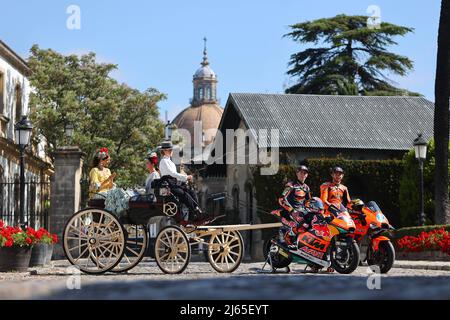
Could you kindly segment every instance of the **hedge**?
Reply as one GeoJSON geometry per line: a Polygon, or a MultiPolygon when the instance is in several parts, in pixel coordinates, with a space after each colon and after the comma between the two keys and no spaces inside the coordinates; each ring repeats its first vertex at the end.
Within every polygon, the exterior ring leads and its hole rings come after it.
{"type": "MultiPolygon", "coordinates": [[[[416,225],[418,221],[419,201],[420,192],[419,189],[419,166],[413,150],[411,150],[403,157],[404,169],[400,182],[400,187],[399,202],[401,209],[401,217],[402,225],[416,225]]],[[[426,216],[426,223],[431,225],[435,223],[434,215],[435,207],[434,201],[435,177],[434,178],[435,170],[435,149],[434,140],[430,140],[428,144],[426,161],[424,163],[424,212],[426,216]]],[[[449,164],[449,175],[450,173],[450,162],[449,164]]],[[[450,185],[449,187],[449,196],[450,194],[450,185]]]]}

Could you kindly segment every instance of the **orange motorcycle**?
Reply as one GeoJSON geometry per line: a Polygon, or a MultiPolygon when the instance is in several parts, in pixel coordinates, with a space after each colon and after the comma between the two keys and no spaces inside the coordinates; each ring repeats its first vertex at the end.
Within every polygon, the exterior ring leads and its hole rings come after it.
{"type": "Polygon", "coordinates": [[[367,261],[369,267],[373,265],[378,266],[381,273],[387,273],[393,266],[395,259],[395,250],[389,238],[384,235],[387,231],[394,230],[376,202],[371,201],[366,204],[364,204],[360,199],[352,200],[352,209],[350,213],[356,225],[356,229],[353,235],[361,250],[361,261],[367,261]]]}
{"type": "Polygon", "coordinates": [[[266,243],[265,250],[268,263],[272,266],[273,270],[281,268],[286,268],[293,262],[302,263],[306,264],[315,270],[331,267],[339,273],[348,274],[354,271],[358,267],[360,256],[359,247],[351,235],[355,229],[355,225],[351,217],[347,211],[333,210],[330,217],[325,217],[323,214],[324,210],[322,201],[318,198],[314,198],[306,205],[306,210],[312,210],[313,217],[309,228],[301,230],[297,236],[295,247],[287,246],[285,242],[279,240],[279,234],[275,235],[266,243]]]}

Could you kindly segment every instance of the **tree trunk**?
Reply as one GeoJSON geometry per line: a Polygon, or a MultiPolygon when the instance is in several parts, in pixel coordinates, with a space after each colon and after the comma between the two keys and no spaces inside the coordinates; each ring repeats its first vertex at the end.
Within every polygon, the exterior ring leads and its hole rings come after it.
{"type": "Polygon", "coordinates": [[[434,135],[436,164],[435,171],[435,222],[438,224],[450,223],[449,200],[449,193],[448,189],[449,185],[448,162],[449,151],[449,110],[450,88],[450,0],[442,0],[441,5],[441,9],[438,38],[437,68],[436,72],[435,93],[434,135]]]}

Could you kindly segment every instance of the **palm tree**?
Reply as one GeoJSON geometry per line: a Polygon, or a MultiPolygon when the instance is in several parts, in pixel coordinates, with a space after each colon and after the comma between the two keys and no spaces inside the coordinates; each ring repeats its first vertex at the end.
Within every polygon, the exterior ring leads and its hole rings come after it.
{"type": "Polygon", "coordinates": [[[450,223],[449,192],[449,170],[448,166],[449,152],[449,110],[450,88],[450,0],[442,0],[441,5],[440,21],[439,25],[438,42],[437,65],[435,85],[435,103],[434,126],[435,152],[435,162],[435,222],[441,224],[450,223]]]}

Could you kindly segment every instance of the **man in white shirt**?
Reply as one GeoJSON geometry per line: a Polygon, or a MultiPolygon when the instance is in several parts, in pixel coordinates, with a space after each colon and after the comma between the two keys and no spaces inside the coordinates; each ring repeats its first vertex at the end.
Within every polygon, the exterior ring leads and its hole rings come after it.
{"type": "Polygon", "coordinates": [[[171,177],[182,183],[171,183],[170,187],[173,194],[179,198],[179,200],[185,204],[193,215],[192,221],[197,221],[205,218],[198,204],[198,199],[196,194],[193,190],[186,188],[186,182],[190,182],[193,181],[193,176],[179,173],[176,171],[176,167],[174,163],[171,159],[173,152],[173,147],[171,141],[164,141],[161,145],[161,154],[162,158],[160,159],[159,166],[161,176],[162,180],[165,177],[171,177]]]}

